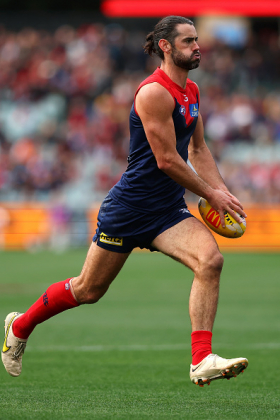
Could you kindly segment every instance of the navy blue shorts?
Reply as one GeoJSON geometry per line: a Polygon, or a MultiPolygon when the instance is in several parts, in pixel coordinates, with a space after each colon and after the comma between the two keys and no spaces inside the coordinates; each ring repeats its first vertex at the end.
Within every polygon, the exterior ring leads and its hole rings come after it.
{"type": "Polygon", "coordinates": [[[126,208],[115,201],[108,195],[102,203],[99,211],[97,228],[93,240],[100,247],[114,252],[125,253],[131,252],[136,247],[149,249],[151,251],[157,251],[151,246],[151,242],[161,233],[185,219],[193,216],[189,211],[184,201],[180,206],[170,209],[166,212],[162,213],[142,213],[126,208]]]}

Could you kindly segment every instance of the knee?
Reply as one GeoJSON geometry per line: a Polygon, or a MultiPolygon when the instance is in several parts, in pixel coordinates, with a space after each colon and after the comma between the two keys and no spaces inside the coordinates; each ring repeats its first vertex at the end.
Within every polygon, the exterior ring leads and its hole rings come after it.
{"type": "Polygon", "coordinates": [[[98,302],[104,295],[108,289],[108,286],[96,285],[87,285],[85,281],[81,278],[76,278],[76,283],[72,284],[73,288],[73,290],[76,300],[81,304],[93,304],[98,302]]]}
{"type": "Polygon", "coordinates": [[[223,266],[224,262],[224,258],[220,251],[217,251],[211,258],[211,265],[215,271],[221,273],[223,266]]]}
{"type": "Polygon", "coordinates": [[[205,277],[205,276],[210,279],[211,278],[215,278],[219,279],[219,277],[221,273],[223,267],[224,259],[222,255],[219,251],[218,249],[214,251],[208,250],[208,251],[201,254],[198,260],[197,269],[199,275],[205,277]]]}
{"type": "Polygon", "coordinates": [[[106,290],[100,289],[99,290],[95,289],[89,289],[91,290],[86,290],[82,293],[80,294],[79,299],[80,303],[85,304],[93,304],[98,302],[103,296],[106,293],[107,289],[106,290]]]}

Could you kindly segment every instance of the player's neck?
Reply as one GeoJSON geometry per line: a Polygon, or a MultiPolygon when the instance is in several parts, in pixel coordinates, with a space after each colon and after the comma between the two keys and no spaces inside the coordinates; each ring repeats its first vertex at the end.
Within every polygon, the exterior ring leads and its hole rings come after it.
{"type": "Polygon", "coordinates": [[[173,65],[171,65],[168,63],[162,62],[160,67],[167,75],[172,81],[180,86],[184,89],[186,88],[186,83],[188,76],[188,71],[186,70],[173,65]]]}

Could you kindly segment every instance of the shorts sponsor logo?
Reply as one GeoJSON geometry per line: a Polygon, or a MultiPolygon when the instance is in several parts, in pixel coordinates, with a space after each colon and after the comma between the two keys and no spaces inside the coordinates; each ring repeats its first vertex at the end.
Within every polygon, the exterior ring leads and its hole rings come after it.
{"type": "Polygon", "coordinates": [[[218,228],[221,224],[220,216],[218,212],[211,207],[206,216],[206,219],[213,227],[218,228]]]}
{"type": "Polygon", "coordinates": [[[186,213],[190,213],[190,211],[188,209],[184,208],[182,209],[180,209],[179,212],[186,213]]]}
{"type": "Polygon", "coordinates": [[[113,237],[109,236],[104,233],[101,233],[100,236],[100,242],[101,242],[109,244],[118,246],[122,246],[123,244],[123,238],[113,237]]]}
{"type": "Polygon", "coordinates": [[[198,117],[198,103],[194,104],[190,104],[189,106],[189,109],[191,117],[198,117]]]}

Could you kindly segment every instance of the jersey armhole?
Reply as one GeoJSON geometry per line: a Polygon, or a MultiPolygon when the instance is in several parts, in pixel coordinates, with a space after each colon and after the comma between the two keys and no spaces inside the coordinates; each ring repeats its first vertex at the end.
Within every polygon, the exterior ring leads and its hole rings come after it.
{"type": "MultiPolygon", "coordinates": [[[[150,82],[138,87],[137,91],[135,92],[133,105],[134,111],[139,118],[140,118],[138,113],[136,109],[135,100],[138,93],[142,87],[148,84],[154,83],[156,81],[152,81],[150,82]]],[[[175,110],[176,103],[176,99],[171,93],[168,89],[166,89],[170,94],[172,97],[174,101],[174,108],[175,110]]],[[[166,86],[160,85],[164,87],[166,86]]],[[[158,83],[157,80],[156,83],[158,83]]]]}

